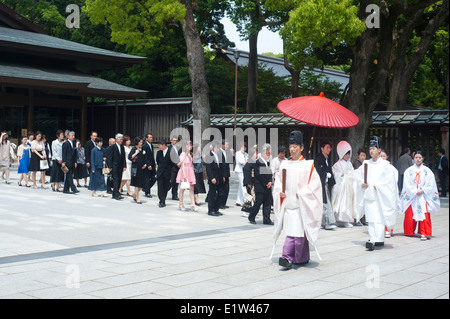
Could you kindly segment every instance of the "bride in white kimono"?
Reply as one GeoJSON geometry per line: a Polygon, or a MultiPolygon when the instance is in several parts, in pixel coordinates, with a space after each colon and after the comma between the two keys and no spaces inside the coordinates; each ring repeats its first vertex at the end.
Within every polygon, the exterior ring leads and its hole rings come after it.
{"type": "Polygon", "coordinates": [[[440,201],[434,174],[430,169],[423,164],[423,157],[421,151],[416,151],[414,159],[415,164],[407,169],[404,173],[404,177],[403,188],[401,192],[400,203],[400,213],[405,214],[404,223],[404,234],[408,236],[413,236],[418,221],[419,224],[419,232],[421,235],[421,240],[426,240],[431,238],[432,232],[430,213],[437,213],[440,208],[440,201]]]}
{"type": "Polygon", "coordinates": [[[357,214],[356,209],[356,182],[353,165],[350,161],[352,153],[352,149],[349,143],[345,141],[340,141],[337,146],[337,152],[340,159],[333,165],[332,169],[336,183],[333,187],[332,192],[332,207],[338,224],[347,227],[353,227],[351,222],[356,221],[357,214]]]}
{"type": "Polygon", "coordinates": [[[385,229],[386,225],[390,230],[395,224],[398,210],[399,200],[396,177],[393,170],[389,167],[390,163],[384,160],[380,157],[381,149],[381,138],[374,136],[369,143],[369,152],[372,159],[366,160],[356,172],[357,184],[356,190],[357,202],[357,217],[358,221],[365,213],[370,239],[366,243],[366,247],[370,251],[374,250],[375,246],[383,246],[385,238],[385,229]],[[367,182],[364,178],[364,169],[366,163],[367,165],[367,182]]]}

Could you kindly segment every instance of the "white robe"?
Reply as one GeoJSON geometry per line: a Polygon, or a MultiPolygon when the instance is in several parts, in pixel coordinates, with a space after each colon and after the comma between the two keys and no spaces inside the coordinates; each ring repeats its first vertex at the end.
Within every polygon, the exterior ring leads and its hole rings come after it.
{"type": "MultiPolygon", "coordinates": [[[[323,198],[322,195],[322,186],[320,178],[316,170],[314,169],[313,160],[304,160],[303,157],[298,161],[282,161],[278,172],[275,177],[275,181],[273,190],[274,208],[275,217],[274,222],[274,249],[276,242],[282,231],[288,236],[295,237],[302,237],[306,236],[310,244],[317,250],[316,243],[322,219],[323,198]],[[281,204],[280,192],[282,191],[282,182],[281,177],[283,168],[287,170],[286,179],[286,197],[281,204]]],[[[273,254],[273,249],[271,259],[273,254]]]]}
{"type": "Polygon", "coordinates": [[[394,227],[398,211],[399,199],[397,186],[395,172],[392,168],[390,163],[380,158],[375,162],[371,159],[364,162],[355,172],[357,183],[356,189],[357,207],[357,221],[365,215],[367,223],[373,223],[386,225],[390,229],[394,227]],[[364,164],[368,164],[367,188],[361,187],[364,180],[364,164]]]}
{"type": "Polygon", "coordinates": [[[415,163],[414,165],[405,170],[404,175],[403,190],[402,188],[400,199],[400,213],[403,214],[411,205],[413,212],[413,219],[417,221],[421,221],[425,220],[425,213],[437,213],[440,208],[440,203],[439,196],[434,174],[430,169],[422,164],[419,168],[415,163]],[[423,194],[417,195],[418,190],[423,190],[423,194]]]}
{"type": "Polygon", "coordinates": [[[336,215],[336,219],[341,222],[352,222],[357,219],[356,200],[356,182],[354,169],[351,162],[341,159],[333,165],[332,169],[336,183],[333,187],[332,192],[332,207],[336,215]]]}

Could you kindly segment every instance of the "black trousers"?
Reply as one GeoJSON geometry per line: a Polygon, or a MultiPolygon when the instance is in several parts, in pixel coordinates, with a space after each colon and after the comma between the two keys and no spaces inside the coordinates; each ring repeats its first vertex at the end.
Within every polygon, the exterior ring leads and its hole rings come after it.
{"type": "Polygon", "coordinates": [[[64,187],[63,191],[68,193],[70,188],[72,191],[76,191],[77,189],[74,184],[73,179],[73,173],[74,169],[73,167],[71,168],[68,167],[69,171],[65,175],[64,187]]]}
{"type": "Polygon", "coordinates": [[[116,168],[112,170],[112,176],[113,192],[112,197],[115,198],[120,197],[121,195],[121,191],[120,187],[122,179],[123,169],[117,168],[116,168]]]}
{"type": "Polygon", "coordinates": [[[179,168],[172,167],[171,171],[171,175],[170,182],[172,190],[172,198],[178,198],[178,183],[176,182],[176,178],[178,174],[179,168]]]}
{"type": "Polygon", "coordinates": [[[221,198],[220,206],[225,206],[228,198],[230,188],[229,185],[229,179],[230,178],[226,177],[224,182],[220,185],[219,189],[220,195],[219,193],[220,200],[221,198]]]}
{"type": "Polygon", "coordinates": [[[147,195],[151,193],[151,188],[153,187],[156,182],[156,176],[154,170],[150,170],[146,169],[145,174],[145,185],[143,190],[146,196],[147,195]]]}
{"type": "Polygon", "coordinates": [[[169,178],[162,176],[161,177],[157,179],[158,194],[159,202],[163,204],[165,204],[165,199],[166,201],[167,194],[171,186],[169,178]]]}
{"type": "Polygon", "coordinates": [[[264,224],[269,223],[271,222],[270,218],[270,214],[272,202],[272,193],[270,192],[265,193],[257,192],[255,195],[255,202],[250,212],[248,219],[252,221],[254,221],[256,216],[258,213],[262,204],[263,207],[263,222],[264,224]]]}
{"type": "Polygon", "coordinates": [[[217,212],[222,204],[224,199],[220,196],[224,193],[223,192],[221,193],[220,189],[222,185],[217,183],[215,184],[209,183],[209,188],[207,198],[208,196],[208,213],[217,212]]]}
{"type": "Polygon", "coordinates": [[[444,196],[444,198],[447,194],[447,174],[443,173],[445,172],[438,171],[438,175],[440,183],[441,189],[441,196],[444,196]]]}

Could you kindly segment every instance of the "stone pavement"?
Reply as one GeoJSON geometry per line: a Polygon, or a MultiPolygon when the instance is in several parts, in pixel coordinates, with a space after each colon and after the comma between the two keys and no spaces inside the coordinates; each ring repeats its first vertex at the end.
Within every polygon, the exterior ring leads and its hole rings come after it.
{"type": "Polygon", "coordinates": [[[93,198],[88,190],[83,187],[78,195],[66,195],[42,189],[19,188],[17,174],[12,173],[12,184],[6,185],[2,180],[0,187],[0,298],[82,298],[93,299],[97,298],[118,299],[126,298],[193,299],[237,299],[362,298],[366,299],[381,298],[449,298],[449,221],[448,198],[443,199],[439,214],[432,216],[433,238],[425,242],[402,235],[403,215],[398,216],[394,237],[387,239],[384,247],[370,253],[363,246],[368,238],[367,226],[320,231],[318,247],[322,260],[311,250],[311,263],[285,271],[277,263],[285,239],[280,237],[273,260],[269,259],[272,247],[273,226],[261,225],[262,218],[257,219],[259,225],[250,225],[234,204],[237,183],[233,177],[228,208],[221,217],[208,216],[206,204],[201,206],[199,212],[185,212],[177,210],[177,201],[167,200],[167,208],[158,208],[156,196],[150,200],[142,196],[143,204],[138,206],[129,198],[119,201],[108,198],[93,198]]]}

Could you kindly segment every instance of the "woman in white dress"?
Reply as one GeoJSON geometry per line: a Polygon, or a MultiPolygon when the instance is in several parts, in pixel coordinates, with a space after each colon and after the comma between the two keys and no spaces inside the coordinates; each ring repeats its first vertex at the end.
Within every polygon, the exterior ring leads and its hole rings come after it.
{"type": "Polygon", "coordinates": [[[423,156],[421,151],[416,151],[414,158],[414,165],[406,169],[404,173],[403,187],[401,192],[400,201],[400,213],[405,214],[404,223],[404,234],[408,236],[413,236],[418,222],[419,228],[418,232],[421,234],[421,240],[426,240],[431,238],[432,232],[432,228],[430,214],[439,212],[440,206],[440,201],[434,174],[430,169],[423,164],[423,156]]]}
{"type": "Polygon", "coordinates": [[[122,193],[123,186],[125,186],[126,184],[127,190],[127,195],[133,197],[133,195],[131,192],[131,188],[130,184],[131,178],[131,171],[132,161],[129,160],[128,156],[131,150],[131,140],[129,136],[124,136],[123,139],[123,143],[125,150],[125,154],[127,169],[123,172],[121,185],[120,189],[122,193]]]}

